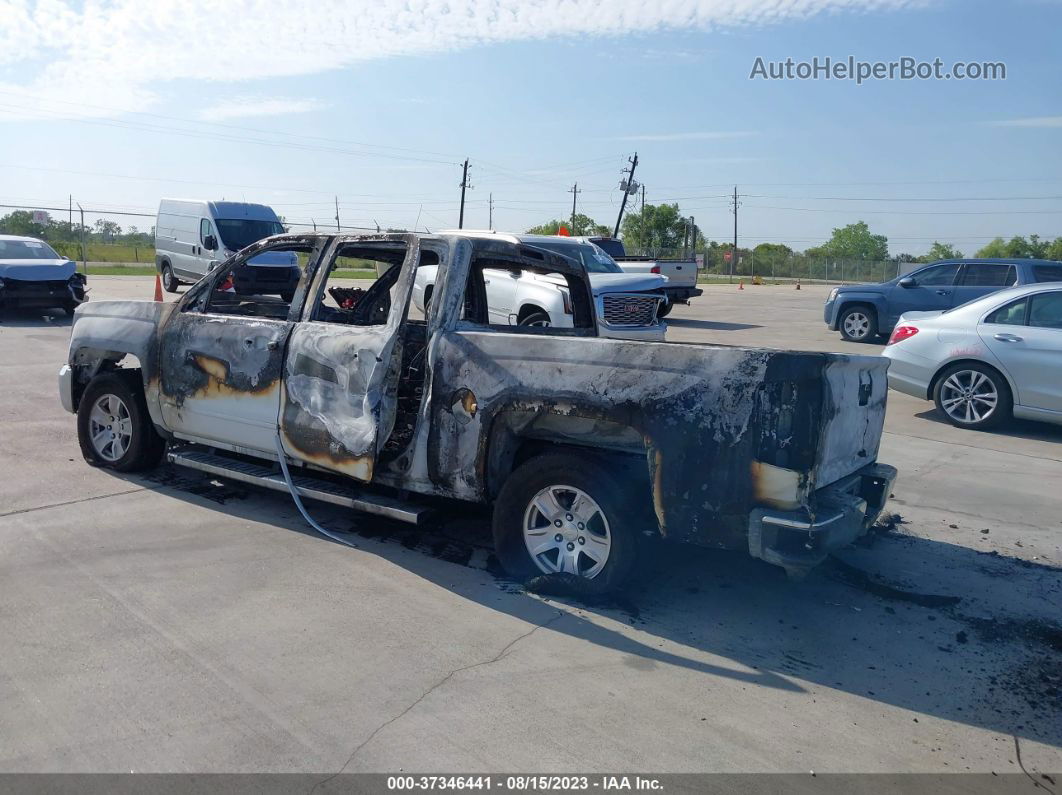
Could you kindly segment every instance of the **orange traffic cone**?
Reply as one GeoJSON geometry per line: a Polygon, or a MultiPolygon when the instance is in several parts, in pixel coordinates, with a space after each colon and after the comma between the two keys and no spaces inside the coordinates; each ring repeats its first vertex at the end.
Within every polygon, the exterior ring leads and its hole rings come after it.
{"type": "Polygon", "coordinates": [[[801,288],[800,280],[798,278],[795,289],[798,290],[802,289],[801,288]]]}
{"type": "Polygon", "coordinates": [[[738,290],[741,291],[744,289],[743,285],[743,281],[742,279],[739,283],[739,285],[738,290]]]}
{"type": "Polygon", "coordinates": [[[155,287],[154,294],[154,301],[159,302],[163,301],[162,287],[160,275],[156,273],[155,287]]]}

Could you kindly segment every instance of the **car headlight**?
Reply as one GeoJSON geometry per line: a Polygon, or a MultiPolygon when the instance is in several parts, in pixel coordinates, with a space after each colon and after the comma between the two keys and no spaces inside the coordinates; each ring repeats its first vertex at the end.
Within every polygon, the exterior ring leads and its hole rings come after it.
{"type": "Polygon", "coordinates": [[[828,297],[828,302],[831,302],[835,300],[839,292],[839,288],[834,287],[831,291],[828,297]]]}

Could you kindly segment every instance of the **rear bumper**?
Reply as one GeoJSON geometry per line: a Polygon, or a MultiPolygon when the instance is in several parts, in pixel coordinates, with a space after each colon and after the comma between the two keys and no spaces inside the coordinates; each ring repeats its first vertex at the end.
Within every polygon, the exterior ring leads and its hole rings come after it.
{"type": "Polygon", "coordinates": [[[888,376],[888,384],[891,389],[925,400],[931,398],[929,387],[938,367],[938,363],[921,356],[903,351],[902,345],[890,346],[886,350],[886,356],[890,361],[888,376]]]}
{"type": "Polygon", "coordinates": [[[846,546],[867,531],[883,510],[897,475],[896,468],[882,464],[872,464],[847,477],[816,492],[814,514],[807,510],[787,511],[758,508],[750,513],[748,536],[749,551],[752,556],[782,567],[791,573],[803,574],[823,561],[833,550],[846,546]]]}
{"type": "Polygon", "coordinates": [[[662,289],[670,302],[674,303],[687,301],[691,298],[698,297],[703,294],[703,290],[695,287],[666,287],[662,289]]]}

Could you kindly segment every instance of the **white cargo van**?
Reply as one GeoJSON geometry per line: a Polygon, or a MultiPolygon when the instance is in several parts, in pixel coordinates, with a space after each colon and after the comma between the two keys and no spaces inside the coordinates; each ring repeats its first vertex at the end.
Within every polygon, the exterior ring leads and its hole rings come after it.
{"type": "MultiPolygon", "coordinates": [[[[285,231],[274,210],[266,205],[238,202],[172,199],[161,199],[155,230],[156,265],[166,291],[175,292],[181,283],[197,281],[238,251],[266,237],[285,231]]],[[[256,267],[237,269],[236,292],[252,294],[276,294],[290,301],[299,279],[298,261],[294,252],[273,252],[260,255],[248,263],[256,267]]]]}

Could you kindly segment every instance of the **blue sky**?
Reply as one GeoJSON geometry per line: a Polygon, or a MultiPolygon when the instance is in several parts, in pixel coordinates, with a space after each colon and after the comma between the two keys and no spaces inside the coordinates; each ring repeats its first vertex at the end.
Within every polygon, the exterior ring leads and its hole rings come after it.
{"type": "MultiPolygon", "coordinates": [[[[677,201],[712,239],[730,239],[732,220],[725,197],[736,184],[741,195],[741,245],[780,241],[801,249],[828,238],[831,228],[862,219],[889,238],[892,253],[921,253],[937,238],[970,253],[994,235],[1062,236],[1062,86],[1057,32],[1062,26],[1062,4],[1054,0],[922,0],[671,0],[651,8],[626,0],[424,3],[385,0],[357,10],[342,3],[238,2],[194,8],[166,2],[71,4],[0,0],[0,203],[66,204],[68,193],[86,206],[151,212],[161,196],[243,199],[273,204],[288,220],[333,223],[335,194],[344,225],[456,226],[461,160],[469,156],[473,168],[465,226],[487,226],[487,197],[493,193],[495,228],[515,230],[571,212],[571,184],[579,181],[579,209],[611,226],[618,210],[620,170],[635,150],[648,202],[677,201]],[[757,55],[771,61],[852,56],[861,60],[1003,61],[1008,75],[1003,81],[768,81],[748,79],[757,55]]],[[[125,226],[151,227],[151,218],[115,218],[125,226]]]]}

